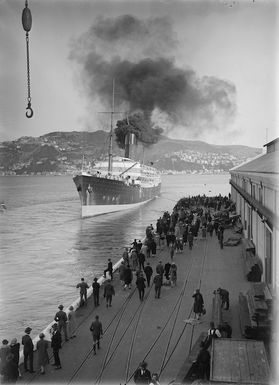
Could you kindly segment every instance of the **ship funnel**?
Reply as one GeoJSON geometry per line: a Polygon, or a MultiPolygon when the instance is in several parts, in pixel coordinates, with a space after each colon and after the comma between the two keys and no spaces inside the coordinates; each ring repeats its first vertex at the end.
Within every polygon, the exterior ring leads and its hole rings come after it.
{"type": "Polygon", "coordinates": [[[137,139],[135,134],[133,133],[127,133],[125,137],[125,157],[128,158],[130,157],[132,148],[137,145],[137,139]]]}

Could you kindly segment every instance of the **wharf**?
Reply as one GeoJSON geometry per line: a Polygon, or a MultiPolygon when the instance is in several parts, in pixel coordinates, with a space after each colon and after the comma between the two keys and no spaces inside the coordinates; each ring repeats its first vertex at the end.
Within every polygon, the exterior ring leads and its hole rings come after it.
{"type": "MultiPolygon", "coordinates": [[[[230,294],[230,308],[226,313],[226,320],[232,325],[232,338],[237,339],[242,338],[239,320],[239,307],[238,302],[239,292],[247,292],[250,286],[244,275],[244,267],[241,242],[238,246],[220,248],[216,234],[211,237],[207,233],[207,238],[194,240],[193,250],[189,250],[188,243],[184,248],[183,252],[174,255],[174,261],[177,265],[177,286],[173,288],[169,286],[162,286],[160,299],[155,298],[154,287],[146,289],[144,301],[140,302],[137,289],[135,287],[135,273],[131,289],[123,290],[120,283],[118,273],[114,274],[113,284],[116,293],[112,301],[112,307],[106,308],[102,286],[100,294],[100,306],[95,309],[92,296],[89,298],[87,307],[78,309],[76,315],[78,326],[77,337],[63,344],[60,354],[62,369],[57,371],[50,364],[46,368],[46,373],[43,377],[39,372],[33,375],[26,373],[20,383],[48,383],[55,384],[62,383],[73,384],[84,383],[123,384],[134,383],[133,374],[141,361],[146,360],[149,371],[159,373],[161,385],[174,381],[185,360],[200,334],[208,330],[211,319],[213,291],[220,287],[227,289],[230,294]],[[97,313],[103,325],[104,336],[101,340],[101,349],[97,351],[97,355],[93,355],[93,346],[91,333],[89,328],[97,313]],[[207,312],[198,322],[193,321],[193,300],[192,296],[196,288],[200,288],[207,312]]],[[[154,270],[159,261],[165,262],[170,261],[168,247],[166,245],[157,247],[157,255],[148,259],[154,270]]],[[[229,228],[224,231],[224,241],[233,235],[229,228]]],[[[34,365],[37,370],[36,359],[35,355],[34,365]]]]}

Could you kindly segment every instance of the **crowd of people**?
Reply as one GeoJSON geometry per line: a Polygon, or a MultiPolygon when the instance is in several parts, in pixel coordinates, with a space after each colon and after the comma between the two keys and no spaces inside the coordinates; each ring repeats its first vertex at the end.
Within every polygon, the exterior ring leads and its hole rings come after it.
{"type": "MultiPolygon", "coordinates": [[[[152,224],[147,227],[144,241],[134,239],[130,247],[124,249],[121,263],[118,269],[120,282],[123,290],[131,290],[134,278],[140,301],[144,301],[146,287],[154,286],[154,294],[156,299],[160,299],[162,286],[175,287],[177,282],[177,265],[174,261],[175,253],[181,253],[186,246],[191,250],[199,234],[203,240],[208,236],[212,237],[214,232],[218,238],[221,249],[223,244],[225,224],[229,219],[229,212],[235,209],[229,198],[220,196],[216,197],[197,196],[180,199],[170,214],[167,210],[157,221],[155,230],[152,224]],[[151,266],[152,259],[156,256],[158,247],[167,246],[168,259],[166,263],[159,261],[156,266],[151,266]],[[215,211],[215,215],[212,214],[212,207],[215,211]]],[[[62,334],[65,341],[76,337],[77,322],[74,307],[70,306],[67,313],[63,310],[64,306],[59,304],[51,330],[51,341],[47,341],[43,332],[39,336],[39,340],[36,345],[37,355],[37,365],[41,374],[45,374],[45,367],[49,362],[48,348],[52,348],[55,369],[62,369],[59,352],[62,347],[62,334]]],[[[0,351],[2,382],[10,382],[15,383],[22,375],[19,368],[19,361],[20,343],[14,338],[10,343],[4,338],[0,351]]],[[[208,363],[210,359],[208,349],[213,338],[221,337],[221,332],[211,324],[207,340],[203,342],[197,361],[201,378],[208,378],[208,363]]],[[[112,299],[115,294],[113,265],[110,257],[102,277],[105,278],[103,295],[107,309],[112,306],[112,299]]],[[[33,360],[34,345],[30,335],[32,329],[28,326],[22,339],[25,372],[34,373],[33,360]]],[[[147,367],[147,362],[142,362],[134,375],[134,383],[159,384],[159,378],[157,373],[151,374],[147,367]]],[[[100,348],[100,340],[103,334],[102,324],[97,314],[90,327],[93,339],[93,352],[100,348]]],[[[194,300],[193,309],[196,319],[200,318],[205,312],[203,296],[198,288],[193,295],[194,300]]],[[[82,278],[76,286],[80,291],[80,307],[87,306],[87,291],[90,285],[82,278]]],[[[100,284],[95,276],[92,284],[94,307],[100,306],[100,284]]],[[[229,309],[229,294],[227,290],[218,287],[217,292],[221,298],[224,309],[229,309]]],[[[231,337],[231,328],[227,324],[227,330],[221,330],[231,337]]]]}

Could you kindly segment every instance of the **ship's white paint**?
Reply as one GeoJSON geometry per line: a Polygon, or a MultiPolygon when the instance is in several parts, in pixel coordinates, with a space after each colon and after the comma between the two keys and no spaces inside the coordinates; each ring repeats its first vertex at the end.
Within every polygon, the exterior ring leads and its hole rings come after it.
{"type": "Polygon", "coordinates": [[[88,205],[82,206],[82,218],[96,216],[104,214],[133,209],[137,208],[142,205],[155,198],[153,196],[152,198],[145,201],[132,204],[123,204],[115,205],[117,204],[111,205],[88,205]]]}

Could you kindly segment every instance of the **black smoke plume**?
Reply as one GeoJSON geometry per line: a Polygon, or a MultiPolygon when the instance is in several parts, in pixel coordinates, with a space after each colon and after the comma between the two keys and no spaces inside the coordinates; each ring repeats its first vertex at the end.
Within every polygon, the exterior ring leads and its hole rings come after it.
{"type": "Polygon", "coordinates": [[[158,141],[163,131],[160,127],[152,127],[149,120],[144,119],[144,116],[140,113],[135,113],[122,120],[118,120],[116,126],[115,130],[116,140],[120,148],[125,149],[125,138],[128,133],[134,133],[138,140],[146,145],[154,144],[158,141]]]}
{"type": "Polygon", "coordinates": [[[131,114],[141,112],[145,122],[149,122],[151,128],[156,123],[156,117],[161,117],[167,124],[164,132],[169,132],[174,126],[182,126],[193,134],[201,132],[205,129],[219,129],[233,119],[236,107],[235,100],[236,91],[234,85],[227,81],[212,77],[199,78],[192,68],[177,68],[173,55],[177,45],[170,21],[166,18],[157,18],[141,20],[129,15],[125,15],[117,18],[98,18],[88,32],[82,36],[73,46],[70,57],[80,63],[83,82],[85,88],[90,98],[98,98],[107,108],[111,107],[112,93],[112,79],[115,79],[116,102],[118,106],[131,114]]]}

